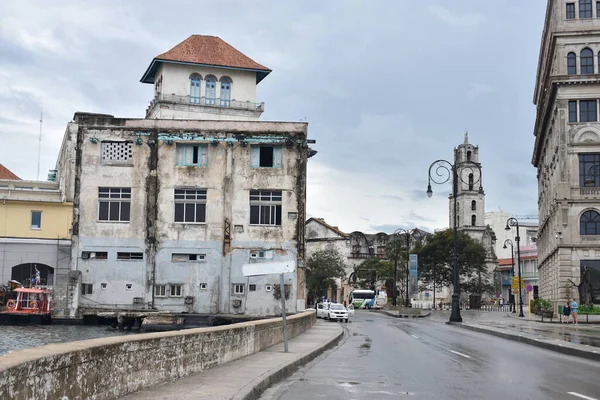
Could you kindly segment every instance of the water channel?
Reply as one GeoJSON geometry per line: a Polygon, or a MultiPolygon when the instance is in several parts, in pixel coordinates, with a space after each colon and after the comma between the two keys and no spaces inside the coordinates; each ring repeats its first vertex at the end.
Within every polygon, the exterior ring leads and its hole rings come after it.
{"type": "Polygon", "coordinates": [[[17,350],[55,343],[59,343],[113,336],[128,335],[134,335],[138,332],[130,332],[114,329],[109,326],[56,325],[39,325],[17,326],[6,326],[0,326],[0,355],[17,350]]]}

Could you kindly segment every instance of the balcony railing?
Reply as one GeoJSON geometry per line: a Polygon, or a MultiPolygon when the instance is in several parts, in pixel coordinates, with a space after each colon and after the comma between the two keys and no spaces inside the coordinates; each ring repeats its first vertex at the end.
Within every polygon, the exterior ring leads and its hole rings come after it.
{"type": "Polygon", "coordinates": [[[246,101],[228,100],[217,98],[196,97],[159,93],[155,98],[150,105],[151,109],[156,102],[163,102],[175,104],[195,105],[202,106],[220,108],[226,108],[240,110],[244,110],[256,112],[264,112],[264,102],[257,103],[246,101]]]}
{"type": "Polygon", "coordinates": [[[372,253],[368,253],[352,252],[349,258],[373,258],[386,259],[387,257],[383,254],[372,253]]]}

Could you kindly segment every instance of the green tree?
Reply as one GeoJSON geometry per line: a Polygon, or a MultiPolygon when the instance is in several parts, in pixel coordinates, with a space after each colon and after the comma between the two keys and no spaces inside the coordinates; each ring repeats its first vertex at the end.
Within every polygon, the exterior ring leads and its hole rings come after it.
{"type": "Polygon", "coordinates": [[[306,267],[306,283],[308,296],[312,298],[326,296],[328,288],[337,289],[336,278],[344,278],[346,266],[343,256],[334,248],[316,251],[308,260],[306,267]]]}
{"type": "Polygon", "coordinates": [[[368,259],[367,259],[354,268],[352,279],[354,284],[362,289],[368,289],[375,290],[378,281],[386,281],[394,278],[393,264],[389,261],[373,257],[368,259]]]}
{"type": "MultiPolygon", "coordinates": [[[[419,278],[425,287],[433,286],[434,280],[437,287],[452,285],[453,259],[453,229],[447,229],[436,233],[429,237],[426,244],[422,246],[419,252],[419,278]]],[[[458,232],[458,254],[459,276],[462,291],[466,293],[493,293],[495,287],[490,282],[490,277],[485,265],[486,251],[482,244],[463,232],[458,232]]]]}

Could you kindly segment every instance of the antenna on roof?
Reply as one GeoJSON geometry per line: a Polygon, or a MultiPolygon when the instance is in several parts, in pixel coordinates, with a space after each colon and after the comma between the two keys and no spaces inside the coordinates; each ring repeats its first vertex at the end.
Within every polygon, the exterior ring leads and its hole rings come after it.
{"type": "Polygon", "coordinates": [[[40,113],[40,121],[39,119],[40,125],[39,135],[38,152],[37,175],[36,181],[37,179],[39,182],[40,167],[41,149],[42,133],[43,113],[43,108],[41,108],[40,113]]]}

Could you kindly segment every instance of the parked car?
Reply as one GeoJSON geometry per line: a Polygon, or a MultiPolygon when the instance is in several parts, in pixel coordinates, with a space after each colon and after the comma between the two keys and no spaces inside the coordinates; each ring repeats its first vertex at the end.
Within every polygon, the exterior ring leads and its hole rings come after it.
{"type": "Polygon", "coordinates": [[[326,318],[330,320],[338,320],[342,321],[343,319],[347,324],[349,318],[348,314],[348,310],[341,304],[330,304],[327,311],[327,316],[326,318]]]}
{"type": "Polygon", "coordinates": [[[317,318],[327,318],[329,307],[330,303],[326,302],[327,303],[318,303],[316,307],[317,307],[317,318]]]}

